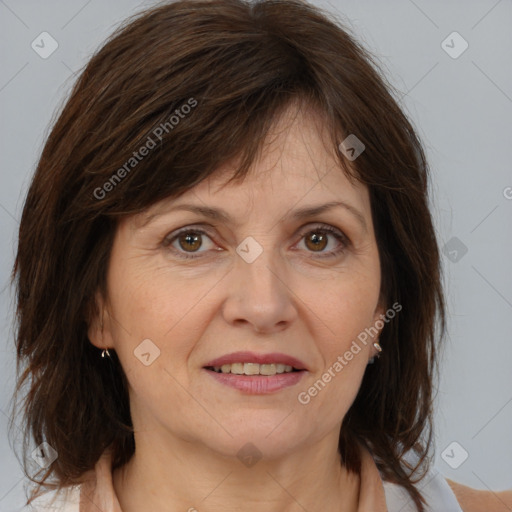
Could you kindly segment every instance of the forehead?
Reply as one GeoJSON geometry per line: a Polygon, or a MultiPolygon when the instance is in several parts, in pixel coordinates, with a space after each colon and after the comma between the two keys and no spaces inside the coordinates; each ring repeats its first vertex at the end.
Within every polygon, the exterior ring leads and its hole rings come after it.
{"type": "Polygon", "coordinates": [[[367,187],[356,180],[347,178],[347,172],[353,173],[352,169],[347,170],[342,168],[328,135],[322,116],[312,109],[298,109],[291,106],[275,122],[262,146],[260,155],[253,163],[248,173],[242,181],[227,183],[237,168],[237,161],[226,162],[207,178],[178,197],[161,201],[137,216],[136,225],[145,225],[148,220],[176,205],[184,203],[194,203],[205,208],[213,206],[232,211],[235,220],[250,208],[265,212],[271,212],[275,215],[282,215],[287,211],[308,205],[330,202],[344,202],[359,212],[365,218],[370,208],[367,187]]]}

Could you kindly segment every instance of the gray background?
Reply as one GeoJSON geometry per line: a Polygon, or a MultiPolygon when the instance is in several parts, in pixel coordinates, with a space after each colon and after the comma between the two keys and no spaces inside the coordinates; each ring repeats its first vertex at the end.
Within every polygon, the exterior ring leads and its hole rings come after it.
{"type": "MultiPolygon", "coordinates": [[[[402,92],[402,104],[423,138],[433,173],[433,210],[441,245],[449,244],[443,260],[449,317],[447,348],[445,352],[436,411],[436,465],[445,476],[475,488],[499,490],[512,487],[512,290],[510,221],[512,210],[512,3],[508,0],[455,1],[395,0],[391,2],[334,0],[316,3],[343,17],[371,50],[378,54],[390,81],[402,92]],[[470,44],[467,50],[453,59],[440,44],[455,30],[470,44]],[[451,468],[462,461],[463,449],[470,455],[457,469],[451,468]],[[463,256],[460,247],[468,248],[463,256]]],[[[26,189],[56,109],[62,105],[78,71],[119,21],[154,2],[81,0],[22,1],[0,0],[2,64],[0,72],[1,150],[0,199],[0,298],[2,339],[0,345],[0,510],[7,510],[23,503],[23,475],[6,437],[7,418],[14,381],[13,295],[7,284],[13,260],[18,224],[26,189]],[[40,57],[30,45],[45,30],[57,40],[59,47],[47,60],[40,57]]],[[[452,53],[461,49],[461,41],[448,39],[452,53]]]]}

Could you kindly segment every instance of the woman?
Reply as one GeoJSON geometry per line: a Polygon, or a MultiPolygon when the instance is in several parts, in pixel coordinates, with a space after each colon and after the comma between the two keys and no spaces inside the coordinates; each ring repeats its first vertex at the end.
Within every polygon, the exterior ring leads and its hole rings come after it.
{"type": "MultiPolygon", "coordinates": [[[[420,141],[366,50],[343,28],[318,9],[300,1],[183,0],[149,10],[122,27],[88,63],[48,138],[27,197],[20,226],[18,251],[13,274],[17,286],[19,389],[29,386],[24,407],[28,443],[32,438],[38,447],[32,454],[42,471],[29,477],[38,485],[31,504],[41,511],[54,499],[60,510],[113,512],[195,510],[299,511],[474,510],[472,490],[446,480],[430,466],[433,377],[445,324],[438,249],[428,205],[428,167],[420,141]],[[36,497],[45,487],[53,491],[36,497]]],[[[486,511],[497,509],[505,501],[484,493],[486,511]]]]}

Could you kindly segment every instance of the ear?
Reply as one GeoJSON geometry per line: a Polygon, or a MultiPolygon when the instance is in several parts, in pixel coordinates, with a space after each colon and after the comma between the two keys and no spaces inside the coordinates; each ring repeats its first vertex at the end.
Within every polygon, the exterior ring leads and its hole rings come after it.
{"type": "Polygon", "coordinates": [[[95,295],[94,304],[91,305],[91,314],[88,323],[88,337],[91,344],[101,349],[106,349],[112,347],[112,340],[110,332],[110,326],[109,322],[110,318],[105,300],[103,298],[101,293],[98,290],[95,295]]]}
{"type": "Polygon", "coordinates": [[[379,342],[380,335],[385,324],[384,320],[386,309],[382,297],[380,297],[379,301],[374,313],[373,318],[372,331],[376,330],[379,331],[371,335],[371,342],[369,358],[369,363],[373,362],[375,357],[379,355],[380,351],[372,345],[379,342]]]}
{"type": "Polygon", "coordinates": [[[374,336],[374,341],[377,342],[383,328],[385,324],[384,319],[385,317],[386,307],[383,301],[383,299],[379,299],[379,302],[375,310],[373,318],[373,324],[378,331],[378,334],[374,336]]]}

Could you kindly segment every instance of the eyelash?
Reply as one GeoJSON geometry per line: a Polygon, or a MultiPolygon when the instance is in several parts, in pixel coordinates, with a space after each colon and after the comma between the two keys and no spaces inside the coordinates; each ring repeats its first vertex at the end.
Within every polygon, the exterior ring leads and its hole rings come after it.
{"type": "MultiPolygon", "coordinates": [[[[330,234],[340,242],[342,243],[342,247],[319,256],[321,258],[328,258],[335,257],[344,252],[350,243],[349,239],[339,230],[328,225],[322,224],[317,226],[301,233],[301,241],[307,234],[315,233],[330,234]]],[[[165,238],[162,245],[170,250],[180,258],[190,260],[202,257],[200,252],[196,253],[185,253],[175,248],[171,247],[172,243],[182,235],[188,233],[192,233],[198,235],[204,235],[210,238],[212,237],[205,231],[201,229],[195,229],[192,227],[186,227],[175,234],[171,236],[170,235],[165,238]]]]}

